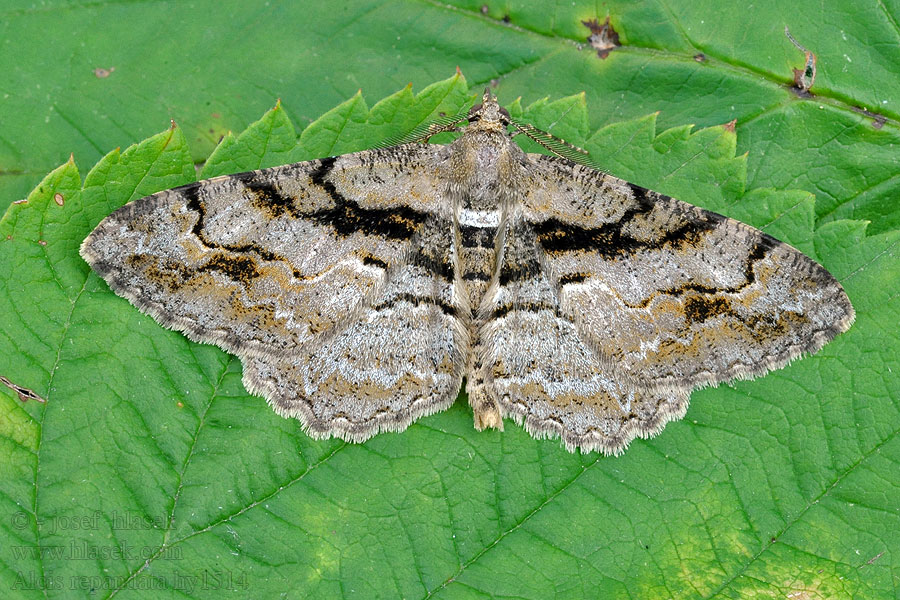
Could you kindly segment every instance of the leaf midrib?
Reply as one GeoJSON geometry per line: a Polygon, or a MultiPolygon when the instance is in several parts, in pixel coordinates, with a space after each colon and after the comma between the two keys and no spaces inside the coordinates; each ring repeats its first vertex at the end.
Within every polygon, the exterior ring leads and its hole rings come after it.
{"type": "MultiPolygon", "coordinates": [[[[697,52],[702,52],[708,59],[706,66],[755,78],[761,78],[775,88],[783,90],[788,89],[787,79],[779,80],[773,72],[748,65],[730,62],[724,57],[697,44],[686,34],[680,21],[674,14],[670,14],[671,21],[678,29],[686,43],[697,52]]],[[[466,14],[474,18],[552,41],[564,40],[579,49],[584,45],[581,41],[567,37],[547,34],[524,26],[503,23],[469,9],[428,1],[433,6],[466,14]]],[[[647,54],[654,57],[674,59],[685,62],[696,62],[694,56],[685,53],[634,44],[617,46],[613,52],[623,53],[647,54]]],[[[864,105],[862,101],[848,102],[826,90],[816,88],[810,101],[828,104],[858,117],[860,115],[858,107],[864,105]]],[[[499,72],[495,79],[501,79],[510,74],[539,62],[558,52],[559,50],[542,55],[537,60],[514,67],[505,72],[499,72]]],[[[868,109],[873,115],[885,118],[884,124],[900,131],[900,123],[897,116],[868,109]]],[[[887,15],[887,11],[880,0],[879,5],[887,15]]],[[[795,99],[790,97],[782,104],[787,104],[795,99]]],[[[663,3],[664,7],[668,9],[668,5],[663,3]]]]}

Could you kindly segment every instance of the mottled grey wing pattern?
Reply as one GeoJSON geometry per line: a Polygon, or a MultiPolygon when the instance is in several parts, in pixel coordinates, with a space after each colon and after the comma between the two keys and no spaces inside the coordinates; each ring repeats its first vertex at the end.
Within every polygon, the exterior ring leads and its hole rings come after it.
{"type": "Polygon", "coordinates": [[[82,244],[82,255],[113,289],[165,324],[201,341],[215,343],[232,352],[266,354],[290,350],[346,320],[385,283],[389,270],[406,261],[413,237],[422,230],[425,220],[443,209],[433,201],[438,183],[425,166],[433,162],[434,147],[414,146],[421,156],[410,153],[401,156],[388,150],[372,151],[216,178],[160,192],[128,204],[106,218],[82,244]],[[398,179],[390,175],[400,161],[419,176],[398,179]],[[372,197],[394,199],[393,206],[372,203],[372,197]]]}
{"type": "Polygon", "coordinates": [[[272,406],[280,415],[300,418],[314,437],[336,436],[353,441],[361,441],[380,431],[397,431],[406,428],[414,419],[448,408],[459,394],[469,344],[468,333],[458,318],[457,289],[452,264],[455,242],[452,230],[445,222],[442,227],[435,218],[416,239],[418,250],[412,260],[395,271],[376,297],[362,309],[355,320],[344,327],[302,346],[298,352],[279,358],[254,356],[244,359],[244,381],[248,389],[269,399],[272,406]]]}
{"type": "Polygon", "coordinates": [[[852,323],[855,313],[841,286],[827,270],[797,250],[753,227],[555,157],[534,157],[545,173],[567,178],[570,193],[546,185],[525,196],[528,214],[548,269],[558,288],[562,312],[576,321],[599,353],[608,358],[622,376],[642,382],[691,388],[742,377],[752,377],[781,366],[805,352],[814,352],[852,323]]]}
{"type": "MultiPolygon", "coordinates": [[[[453,274],[449,208],[440,202],[445,184],[435,178],[433,167],[441,146],[412,145],[371,151],[216,178],[161,192],[128,204],[106,218],[82,244],[81,255],[120,294],[163,324],[202,342],[214,343],[244,359],[248,387],[262,392],[280,413],[298,416],[315,429],[312,411],[304,411],[304,390],[314,390],[325,398],[350,394],[349,384],[323,362],[314,362],[302,376],[288,369],[280,379],[269,375],[274,364],[296,365],[302,356],[325,362],[338,351],[355,357],[357,384],[377,396],[388,361],[419,354],[418,340],[404,337],[397,328],[425,323],[445,351],[440,380],[420,377],[417,396],[373,407],[403,414],[370,423],[372,427],[409,420],[436,406],[445,406],[455,398],[461,378],[466,339],[456,321],[452,286],[453,274]],[[321,349],[331,339],[343,340],[356,328],[370,328],[407,305],[411,308],[404,323],[393,321],[394,343],[371,348],[360,342],[343,346],[336,342],[329,353],[321,349]],[[440,252],[424,242],[445,231],[440,252]],[[287,392],[289,377],[303,384],[287,392]]],[[[405,364],[412,373],[416,361],[405,364]]]]}
{"type": "Polygon", "coordinates": [[[546,268],[546,258],[532,227],[519,212],[510,225],[502,258],[498,265],[496,285],[480,309],[487,319],[478,336],[483,351],[481,375],[489,393],[499,404],[503,415],[513,417],[537,437],[559,434],[568,449],[599,450],[609,453],[619,453],[634,436],[656,434],[670,419],[683,416],[688,404],[687,389],[651,389],[619,376],[612,361],[591,342],[575,319],[563,311],[557,281],[546,268]]]}
{"type": "Polygon", "coordinates": [[[568,445],[617,453],[636,435],[653,435],[669,420],[683,416],[691,389],[735,378],[752,377],[781,366],[805,352],[813,352],[849,326],[855,314],[839,283],[823,268],[798,251],[749,226],[557,157],[529,155],[535,174],[524,191],[521,223],[505,245],[514,258],[501,268],[497,292],[482,309],[496,318],[485,330],[490,350],[483,364],[505,413],[520,419],[535,433],[559,433],[568,445]],[[531,349],[526,361],[515,362],[519,351],[531,349]],[[559,357],[583,356],[582,361],[560,361],[559,357]]]}

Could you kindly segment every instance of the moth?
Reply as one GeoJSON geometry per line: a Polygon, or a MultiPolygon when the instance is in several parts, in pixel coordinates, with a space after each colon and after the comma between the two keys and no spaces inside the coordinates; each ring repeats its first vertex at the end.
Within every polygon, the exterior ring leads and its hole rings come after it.
{"type": "Polygon", "coordinates": [[[163,191],[129,203],[105,218],[81,245],[81,255],[115,292],[161,323],[199,342],[214,344],[241,358],[246,389],[265,398],[279,415],[299,418],[309,435],[361,442],[381,431],[400,431],[419,418],[448,408],[464,383],[476,429],[501,428],[510,417],[536,437],[560,436],[567,449],[620,454],[634,437],[656,435],[667,422],[684,416],[692,389],[757,376],[818,349],[852,324],[855,311],[838,281],[821,266],[793,248],[752,227],[617,178],[569,159],[577,150],[547,133],[513,122],[488,89],[464,119],[431,126],[419,141],[211,179],[163,191]],[[527,154],[512,140],[511,125],[553,151],[555,155],[527,154]],[[436,132],[452,129],[465,122],[459,138],[447,145],[421,143],[436,132]]]}

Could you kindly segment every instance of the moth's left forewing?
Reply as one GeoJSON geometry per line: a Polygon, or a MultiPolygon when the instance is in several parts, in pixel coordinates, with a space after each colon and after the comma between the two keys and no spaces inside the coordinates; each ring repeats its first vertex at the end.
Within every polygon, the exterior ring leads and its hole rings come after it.
{"type": "Polygon", "coordinates": [[[750,226],[552,156],[532,158],[545,175],[542,180],[563,182],[542,187],[536,186],[524,194],[525,211],[559,292],[561,311],[578,323],[581,334],[603,355],[615,364],[620,376],[650,387],[672,387],[690,389],[739,377],[752,377],[783,365],[805,352],[814,352],[853,322],[853,308],[839,283],[824,268],[795,249],[750,226]]]}
{"type": "Polygon", "coordinates": [[[287,352],[347,320],[377,293],[391,268],[399,268],[408,258],[413,238],[421,232],[426,221],[445,210],[441,182],[433,172],[435,148],[413,145],[299,163],[215,178],[164,191],[130,202],[103,220],[82,244],[81,254],[113,290],[168,327],[182,331],[197,341],[214,343],[234,353],[265,355],[274,351],[287,352]]]}

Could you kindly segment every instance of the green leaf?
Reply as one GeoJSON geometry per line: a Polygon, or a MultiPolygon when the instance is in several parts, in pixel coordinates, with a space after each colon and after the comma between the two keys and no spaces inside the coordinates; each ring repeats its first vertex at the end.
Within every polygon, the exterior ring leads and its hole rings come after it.
{"type": "Polygon", "coordinates": [[[230,133],[225,136],[205,164],[200,175],[204,179],[216,176],[276,166],[292,162],[290,154],[296,146],[297,135],[293,125],[285,114],[279,101],[274,108],[269,111],[258,121],[236,138],[230,133]]]}
{"type": "Polygon", "coordinates": [[[49,400],[25,405],[0,386],[0,587],[11,597],[189,597],[458,597],[728,597],[895,598],[898,448],[897,249],[900,127],[900,9],[895,2],[758,2],[746,11],[714,0],[559,3],[516,1],[254,3],[202,0],[186,4],[52,2],[7,4],[1,11],[3,85],[0,97],[0,208],[13,204],[0,223],[0,374],[49,400]],[[436,113],[454,114],[491,83],[510,111],[591,151],[591,159],[619,176],[753,223],[818,259],[844,282],[859,315],[852,329],[818,353],[762,379],[695,393],[687,417],[617,459],[568,455],[553,441],[536,442],[511,423],[505,432],[475,433],[464,401],[397,434],[380,435],[361,446],[313,441],[242,390],[239,361],[163,329],[111,294],[78,257],[77,246],[96,221],[130,198],[192,180],[200,161],[203,177],[280,162],[292,144],[286,122],[304,137],[286,156],[290,161],[367,148],[404,133],[436,113]],[[817,77],[809,98],[790,91],[791,69],[803,66],[805,56],[784,37],[784,26],[817,57],[817,77]],[[584,20],[609,17],[623,44],[602,61],[588,44],[584,20]],[[459,66],[469,79],[436,83],[433,101],[412,96],[459,66]],[[121,155],[115,150],[167,128],[172,118],[180,125],[121,155]],[[74,164],[62,165],[72,153],[82,166],[98,162],[81,185],[74,164]],[[238,135],[281,97],[279,111],[238,135]],[[80,547],[108,550],[106,557],[75,557],[80,547]],[[369,109],[357,91],[371,99],[394,95],[369,109]],[[736,137],[720,125],[736,120],[736,137]],[[347,100],[326,119],[315,118],[347,100]]]}
{"type": "MultiPolygon", "coordinates": [[[[179,129],[170,129],[120,153],[110,153],[86,176],[83,188],[72,160],[48,175],[24,204],[13,205],[0,223],[0,265],[4,265],[0,329],[11,352],[0,358],[0,373],[44,396],[47,404],[20,403],[12,392],[0,392],[2,542],[0,585],[23,597],[144,596],[218,597],[225,592],[267,598],[288,590],[298,597],[643,597],[784,596],[801,591],[823,597],[890,597],[893,567],[883,555],[899,551],[893,498],[900,450],[897,381],[898,232],[867,235],[865,223],[837,220],[814,230],[814,199],[806,191],[745,190],[747,159],[735,155],[736,139],[731,127],[657,129],[655,115],[612,125],[587,135],[583,95],[513,109],[521,118],[582,143],[615,175],[743,219],[805,249],[842,280],[858,312],[857,324],[817,354],[758,380],[695,392],[687,417],[651,440],[637,440],[622,458],[568,454],[557,440],[537,441],[510,422],[504,431],[477,432],[463,398],[446,412],[423,419],[401,434],[381,434],[362,445],[313,440],[241,387],[239,361],[211,346],[197,344],[161,327],[113,293],[77,257],[77,246],[98,221],[125,201],[193,180],[193,160],[179,129]]],[[[239,135],[226,137],[203,171],[203,176],[264,166],[285,157],[377,144],[396,124],[400,133],[469,96],[458,75],[415,95],[407,88],[369,109],[358,95],[307,126],[298,142],[290,118],[277,106],[239,135]]]]}

